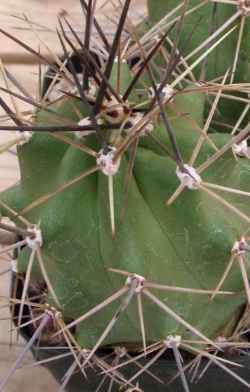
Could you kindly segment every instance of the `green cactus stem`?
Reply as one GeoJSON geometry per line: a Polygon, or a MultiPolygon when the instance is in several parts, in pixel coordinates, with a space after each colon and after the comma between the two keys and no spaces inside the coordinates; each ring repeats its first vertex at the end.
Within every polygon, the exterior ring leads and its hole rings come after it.
{"type": "MultiPolygon", "coordinates": [[[[30,234],[21,238],[25,243],[18,253],[16,264],[18,276],[23,278],[17,325],[21,326],[23,314],[28,302],[31,281],[45,281],[47,297],[40,307],[49,310],[55,326],[50,335],[63,338],[73,352],[76,367],[84,368],[94,358],[98,348],[123,346],[134,353],[150,350],[149,345],[159,343],[159,350],[171,349],[182,377],[184,390],[188,391],[188,385],[181,367],[179,348],[195,354],[204,348],[221,350],[218,338],[231,339],[248,302],[250,306],[250,291],[248,281],[248,245],[250,180],[248,139],[250,134],[246,116],[241,123],[242,109],[247,113],[249,82],[249,36],[248,3],[227,4],[192,1],[181,6],[177,1],[148,1],[150,24],[157,23],[165,14],[162,31],[166,31],[179,15],[178,21],[159,46],[160,30],[139,37],[128,22],[129,38],[121,36],[130,2],[125,1],[113,43],[109,44],[109,52],[82,43],[69,22],[61,20],[59,36],[68,68],[57,71],[61,81],[52,87],[33,114],[31,122],[17,120],[11,109],[1,104],[16,123],[12,129],[19,130],[22,140],[17,149],[21,178],[18,184],[2,193],[0,199],[1,214],[12,219],[17,228],[25,228],[30,234]],[[214,34],[212,39],[191,57],[190,53],[214,34]],[[219,27],[233,16],[235,20],[225,29],[219,27]],[[71,40],[65,31],[66,24],[76,40],[71,40]],[[236,63],[237,41],[241,45],[236,63]],[[75,60],[81,64],[81,71],[77,72],[75,60]],[[198,10],[189,15],[189,9],[198,6],[198,10]],[[183,66],[183,55],[189,67],[183,66]],[[177,49],[169,48],[170,40],[177,49]],[[179,11],[170,14],[179,4],[179,11]],[[241,26],[243,38],[238,39],[241,26]],[[201,73],[207,80],[199,80],[201,73]]],[[[136,372],[127,382],[133,385],[139,376],[136,372]]]]}

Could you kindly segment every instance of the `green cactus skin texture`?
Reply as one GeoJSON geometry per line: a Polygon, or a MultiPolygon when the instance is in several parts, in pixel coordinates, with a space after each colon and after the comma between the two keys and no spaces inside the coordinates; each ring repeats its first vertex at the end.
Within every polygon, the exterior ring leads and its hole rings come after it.
{"type": "MultiPolygon", "coordinates": [[[[189,55],[192,51],[199,47],[209,36],[217,32],[222,26],[222,32],[227,30],[223,30],[223,26],[228,23],[230,28],[237,25],[237,29],[230,35],[230,39],[224,40],[219,47],[214,50],[206,59],[207,64],[205,75],[199,66],[194,72],[197,78],[208,81],[225,74],[227,70],[232,69],[235,59],[237,43],[242,29],[242,38],[240,41],[240,47],[237,64],[234,70],[234,81],[240,83],[249,82],[250,74],[249,64],[250,60],[249,46],[248,43],[250,36],[250,30],[249,17],[242,15],[239,10],[239,6],[237,2],[230,4],[209,1],[201,2],[196,0],[187,1],[187,11],[191,11],[197,7],[198,11],[192,12],[185,16],[185,22],[181,31],[181,35],[180,39],[184,57],[189,55]]],[[[166,15],[179,5],[175,0],[168,1],[160,0],[148,0],[148,6],[150,19],[154,25],[158,21],[165,15],[166,15]]],[[[235,120],[240,114],[244,107],[240,105],[232,105],[230,100],[224,100],[219,103],[218,108],[222,117],[229,123],[235,124],[235,120]]],[[[191,58],[193,61],[201,52],[199,52],[191,58]]],[[[169,22],[174,19],[170,17],[169,22]]],[[[246,120],[249,120],[248,115],[246,120]]]]}
{"type": "MultiPolygon", "coordinates": [[[[107,268],[115,268],[139,274],[154,282],[183,287],[210,289],[215,287],[230,256],[231,247],[238,233],[244,232],[247,226],[204,193],[186,190],[174,206],[166,208],[163,203],[175,190],[178,185],[174,163],[151,146],[143,146],[138,149],[130,191],[126,217],[124,223],[117,222],[117,236],[111,239],[107,193],[107,178],[101,173],[96,173],[74,185],[35,209],[27,216],[31,222],[41,222],[41,229],[44,234],[43,252],[46,262],[46,267],[66,318],[76,318],[106,298],[123,285],[124,280],[109,272],[107,268]]],[[[3,195],[3,200],[17,210],[21,210],[33,201],[95,165],[95,160],[82,152],[53,139],[48,135],[35,134],[28,144],[19,148],[19,156],[22,180],[20,185],[3,195]]],[[[167,293],[167,302],[178,314],[196,326],[208,336],[213,337],[229,321],[233,314],[245,301],[239,270],[235,268],[225,288],[239,293],[231,297],[219,296],[207,307],[208,297],[194,294],[167,293]]],[[[249,181],[248,163],[241,160],[238,164],[231,152],[207,171],[203,180],[245,190],[249,181]]],[[[146,329],[149,341],[163,338],[170,333],[183,333],[181,326],[145,300],[144,308],[146,329]]],[[[139,344],[141,339],[136,310],[131,304],[126,316],[119,321],[115,330],[107,340],[109,344],[132,341],[139,344]]],[[[94,343],[114,311],[115,307],[110,306],[91,320],[79,325],[77,332],[80,344],[90,346],[94,343]]],[[[186,126],[186,121],[179,121],[172,124],[177,130],[183,156],[187,156],[197,140],[197,134],[186,126]]],[[[114,181],[117,211],[121,210],[123,198],[123,185],[127,161],[125,157],[114,181]]],[[[202,103],[190,94],[179,98],[178,107],[188,109],[197,119],[202,103]]],[[[227,198],[247,213],[249,208],[240,197],[227,198]]],[[[200,159],[204,161],[213,152],[205,143],[200,159]]],[[[213,138],[217,145],[224,144],[227,136],[215,134],[213,138]]],[[[165,131],[160,124],[157,128],[158,136],[167,143],[165,131]]],[[[27,251],[20,256],[20,264],[26,269],[27,251]]],[[[159,297],[164,301],[166,293],[158,292],[159,297]]]]}
{"type": "MultiPolygon", "coordinates": [[[[208,2],[202,2],[195,0],[190,0],[187,4],[187,10],[191,10],[198,6],[200,6],[197,12],[192,12],[185,17],[185,26],[182,30],[182,34],[181,38],[184,43],[194,29],[191,39],[189,40],[185,49],[187,55],[194,49],[207,39],[211,31],[215,31],[226,22],[234,15],[238,12],[237,2],[231,5],[207,1],[208,2]],[[197,28],[193,28],[197,25],[197,28]]],[[[210,80],[220,75],[225,74],[228,68],[232,66],[235,54],[235,49],[237,42],[239,32],[239,28],[231,35],[230,40],[226,40],[208,57],[208,64],[206,80],[210,80]]],[[[237,22],[238,27],[244,18],[244,38],[241,45],[238,64],[235,79],[241,82],[248,82],[250,75],[249,65],[250,59],[249,48],[247,41],[249,38],[249,20],[240,14],[238,14],[237,22]]],[[[154,23],[158,22],[163,16],[168,14],[172,10],[180,4],[173,0],[169,1],[159,0],[148,0],[148,8],[151,22],[154,23]]],[[[230,27],[234,26],[233,21],[230,27]]]]}
{"type": "MultiPolygon", "coordinates": [[[[100,123],[101,138],[93,132],[79,139],[75,137],[72,127],[78,129],[80,120],[90,118],[98,96],[96,91],[88,104],[78,95],[62,93],[59,98],[34,112],[31,126],[47,128],[42,132],[33,132],[31,139],[17,148],[21,178],[18,184],[0,195],[1,214],[10,217],[19,226],[25,226],[6,206],[40,227],[42,235],[41,250],[47,277],[51,285],[46,302],[60,313],[61,323],[77,319],[125,287],[127,292],[82,322],[77,323],[73,333],[76,344],[89,350],[94,349],[100,339],[100,347],[123,345],[131,351],[140,350],[146,345],[165,340],[170,335],[177,335],[188,341],[200,341],[191,347],[182,347],[188,351],[197,350],[209,343],[216,346],[218,337],[231,338],[247,302],[248,289],[247,282],[247,235],[250,219],[249,191],[250,169],[247,145],[244,154],[235,150],[249,138],[249,129],[240,124],[232,136],[231,131],[246,106],[249,77],[249,17],[239,13],[237,24],[244,18],[244,30],[234,79],[229,80],[237,43],[238,27],[207,55],[207,63],[200,61],[194,69],[193,77],[188,74],[175,84],[184,68],[174,66],[166,85],[173,88],[170,99],[162,98],[152,92],[164,78],[166,67],[164,53],[158,51],[150,66],[145,67],[126,102],[112,104],[105,98],[99,112],[94,114],[100,123]],[[102,149],[112,147],[122,152],[120,165],[116,174],[107,176],[98,162],[102,149]],[[138,115],[145,119],[149,112],[151,131],[145,134],[126,124],[138,115]],[[211,297],[229,263],[234,259],[233,266],[216,296],[211,297]],[[180,186],[180,179],[184,176],[188,181],[174,201],[167,203],[180,186]],[[108,116],[104,112],[108,107],[111,113],[122,111],[121,122],[115,127],[117,113],[108,116]],[[69,126],[66,132],[48,132],[48,127],[69,126]],[[113,326],[104,338],[100,338],[108,325],[114,321],[113,326]],[[199,83],[199,74],[205,70],[206,82],[199,83]],[[114,198],[114,221],[111,212],[111,192],[114,198]],[[231,92],[238,100],[220,96],[231,92]],[[129,172],[130,176],[128,195],[125,190],[129,172]],[[123,132],[118,129],[124,121],[123,132]],[[128,145],[120,149],[128,139],[128,145]],[[190,167],[197,170],[190,173],[190,167]]],[[[169,37],[174,41],[180,27],[181,33],[176,45],[180,50],[191,32],[192,36],[185,45],[185,56],[209,37],[213,11],[216,22],[214,31],[237,11],[237,5],[206,2],[198,11],[184,17],[171,31],[169,37]]],[[[131,68],[126,61],[130,46],[123,52],[123,61],[113,61],[112,71],[108,76],[111,87],[123,96],[148,51],[147,42],[142,45],[146,53],[140,53],[140,46],[136,46],[142,60],[131,68]]],[[[148,0],[149,22],[151,26],[178,5],[177,1],[148,0]]],[[[27,246],[20,251],[17,262],[18,274],[29,274],[31,249],[27,246]]],[[[45,279],[40,263],[35,258],[31,273],[33,279],[45,279]]],[[[220,39],[220,35],[190,60],[190,65],[220,39]]],[[[201,2],[189,1],[186,12],[201,2]]],[[[168,44],[164,40],[165,50],[169,55],[168,44]]]]}

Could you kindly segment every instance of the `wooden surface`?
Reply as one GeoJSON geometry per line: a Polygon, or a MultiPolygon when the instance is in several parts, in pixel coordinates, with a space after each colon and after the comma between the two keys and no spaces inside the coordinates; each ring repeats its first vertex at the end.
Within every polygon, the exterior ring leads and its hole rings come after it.
{"type": "MultiPolygon", "coordinates": [[[[44,44],[54,51],[59,52],[59,46],[55,31],[58,12],[62,13],[66,13],[68,18],[74,23],[74,26],[78,32],[83,31],[82,21],[80,8],[78,0],[0,0],[0,27],[5,30],[31,45],[37,50],[39,46],[42,52],[47,55],[48,51],[44,44]],[[19,19],[24,17],[24,13],[33,23],[37,33],[33,31],[30,25],[19,19]]],[[[15,43],[5,37],[0,32],[0,56],[11,73],[23,84],[30,94],[36,98],[38,82],[38,67],[35,65],[20,64],[19,61],[25,52],[15,43]],[[9,61],[16,63],[9,65],[9,61]]],[[[26,392],[41,392],[45,390],[50,392],[57,391],[57,385],[48,372],[42,368],[37,368],[33,369],[18,370],[7,386],[4,392],[16,392],[22,390],[26,392]]],[[[7,320],[0,323],[0,379],[4,376],[22,348],[21,340],[17,346],[15,343],[11,350],[8,345],[10,322],[7,320]]],[[[19,178],[18,166],[16,156],[8,152],[0,155],[0,191],[14,184],[19,178]]],[[[113,29],[112,21],[103,15],[106,13],[109,17],[113,15],[113,10],[111,13],[111,0],[104,9],[100,8],[105,1],[101,0],[97,2],[99,10],[98,14],[105,31],[109,32],[113,29]]],[[[131,16],[135,19],[140,19],[145,13],[145,0],[133,0],[131,10],[131,16]]],[[[9,275],[4,275],[0,280],[0,296],[8,296],[9,286],[9,275]]],[[[0,131],[0,144],[13,138],[13,134],[0,131]]],[[[19,111],[28,110],[29,106],[20,102],[16,101],[19,111]]],[[[0,259],[0,271],[6,269],[8,264],[0,259]]],[[[8,317],[8,309],[0,311],[0,318],[8,317]]],[[[0,92],[1,96],[9,103],[11,103],[9,96],[0,92]]],[[[7,302],[2,298],[0,301],[0,306],[7,302]]],[[[2,117],[0,118],[0,124],[6,124],[2,117]]],[[[0,86],[4,86],[3,81],[0,76],[0,86]]],[[[0,116],[5,114],[0,108],[0,116]]],[[[30,355],[25,362],[31,361],[30,355]]],[[[11,86],[11,89],[16,89],[11,86]]]]}

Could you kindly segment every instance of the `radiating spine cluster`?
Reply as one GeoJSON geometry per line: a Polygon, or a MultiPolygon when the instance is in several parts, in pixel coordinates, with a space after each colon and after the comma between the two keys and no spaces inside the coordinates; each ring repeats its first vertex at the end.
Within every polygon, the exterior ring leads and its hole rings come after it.
{"type": "Polygon", "coordinates": [[[237,364],[227,358],[227,348],[243,355],[249,346],[245,332],[249,327],[241,315],[250,307],[250,288],[248,279],[249,237],[249,113],[249,79],[250,50],[246,42],[249,38],[249,1],[182,1],[148,0],[149,19],[138,28],[133,24],[131,0],[123,1],[122,9],[114,8],[114,14],[119,14],[112,41],[108,40],[96,16],[96,0],[80,0],[85,21],[85,32],[83,40],[66,16],[60,16],[57,33],[62,49],[62,57],[54,56],[55,63],[2,29],[1,33],[19,44],[46,66],[43,82],[43,95],[39,101],[30,96],[4,65],[0,67],[5,85],[0,90],[11,97],[13,106],[8,105],[0,96],[0,105],[14,125],[0,123],[0,131],[12,131],[16,133],[14,138],[0,148],[1,154],[17,144],[21,176],[20,184],[0,195],[0,212],[7,220],[0,220],[1,255],[11,255],[8,268],[0,274],[12,273],[12,292],[9,300],[11,315],[17,335],[22,331],[29,341],[8,374],[0,379],[0,391],[4,391],[12,375],[22,364],[27,351],[35,346],[63,347],[66,352],[38,361],[34,365],[45,364],[71,356],[73,361],[62,379],[60,391],[70,390],[70,381],[77,371],[85,379],[93,367],[101,378],[96,390],[147,391],[146,375],[164,388],[178,377],[185,392],[192,392],[192,382],[202,379],[213,365],[220,368],[242,385],[250,389],[249,378],[245,379],[236,372],[237,364]],[[172,378],[163,379],[151,368],[162,358],[175,361],[176,371],[172,378]],[[31,104],[34,110],[27,115],[16,110],[15,99],[31,104]]]}

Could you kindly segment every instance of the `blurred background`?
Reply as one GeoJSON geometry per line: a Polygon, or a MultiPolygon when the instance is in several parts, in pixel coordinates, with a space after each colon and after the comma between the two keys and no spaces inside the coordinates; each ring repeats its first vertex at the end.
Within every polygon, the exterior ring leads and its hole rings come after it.
{"type": "MultiPolygon", "coordinates": [[[[0,0],[0,27],[41,52],[47,55],[48,51],[46,45],[53,51],[60,55],[59,45],[55,30],[58,14],[65,14],[71,22],[78,33],[82,34],[84,26],[79,0],[0,0]]],[[[38,65],[34,63],[34,59],[17,44],[5,36],[0,31],[0,59],[7,68],[22,84],[31,95],[35,97],[38,95],[38,65]]],[[[9,331],[11,327],[8,311],[8,307],[3,307],[7,302],[6,298],[9,290],[9,274],[4,274],[0,279],[0,379],[4,376],[22,349],[23,343],[21,339],[17,342],[14,340],[10,348],[10,336],[9,331]]],[[[46,369],[40,367],[17,370],[4,392],[16,392],[22,390],[26,392],[57,391],[57,385],[46,369]]],[[[14,147],[8,152],[0,155],[0,191],[12,185],[18,181],[19,176],[17,160],[14,147]]],[[[118,1],[97,0],[97,15],[107,35],[111,34],[114,27],[115,8],[118,1]]],[[[130,13],[134,21],[141,20],[146,14],[145,0],[133,0],[130,13]]],[[[0,132],[0,146],[15,137],[9,132],[0,132]]],[[[15,99],[15,104],[20,111],[30,110],[29,106],[15,99]]],[[[0,262],[0,273],[8,267],[8,263],[2,258],[0,262]]],[[[0,124],[6,124],[5,114],[0,107],[0,124]]],[[[6,94],[0,92],[5,101],[12,105],[10,97],[6,94]]],[[[5,87],[1,72],[0,75],[0,86],[5,87]]],[[[32,359],[30,355],[26,357],[25,363],[30,363],[32,359]]],[[[122,8],[118,6],[118,12],[122,8]]],[[[12,85],[11,90],[15,91],[12,85]]]]}

